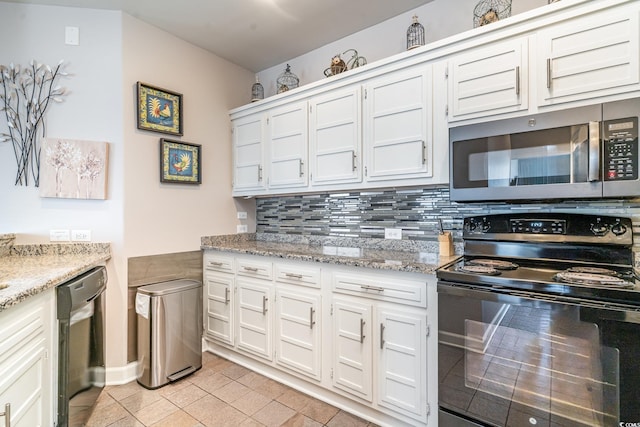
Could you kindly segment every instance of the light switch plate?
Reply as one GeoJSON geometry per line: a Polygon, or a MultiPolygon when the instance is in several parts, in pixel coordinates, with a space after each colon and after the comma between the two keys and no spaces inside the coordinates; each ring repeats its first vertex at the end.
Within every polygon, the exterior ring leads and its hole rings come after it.
{"type": "Polygon", "coordinates": [[[237,225],[237,233],[247,233],[248,231],[248,226],[245,224],[241,224],[243,225],[237,225]]]}
{"type": "Polygon", "coordinates": [[[71,240],[74,241],[80,241],[87,242],[91,241],[91,231],[89,230],[72,230],[71,233],[71,240]]]}
{"type": "Polygon", "coordinates": [[[79,27],[74,27],[68,26],[66,27],[65,28],[65,44],[68,45],[79,45],[79,27]]]}
{"type": "Polygon", "coordinates": [[[50,230],[50,241],[55,242],[71,241],[70,240],[70,231],[67,229],[54,229],[50,230]]]}
{"type": "Polygon", "coordinates": [[[247,219],[247,212],[237,212],[237,219],[247,219]]]}

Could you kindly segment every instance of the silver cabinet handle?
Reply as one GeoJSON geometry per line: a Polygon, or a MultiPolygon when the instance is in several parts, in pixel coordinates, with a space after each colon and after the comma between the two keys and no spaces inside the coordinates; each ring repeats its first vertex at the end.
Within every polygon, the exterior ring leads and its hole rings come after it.
{"type": "Polygon", "coordinates": [[[385,327],[383,323],[380,323],[380,349],[383,349],[384,347],[384,333],[385,327]]]}
{"type": "Polygon", "coordinates": [[[600,122],[592,121],[589,124],[589,140],[588,163],[588,181],[592,182],[600,180],[600,122]]]}
{"type": "Polygon", "coordinates": [[[225,288],[225,304],[228,304],[230,301],[230,290],[229,288],[225,288]]]}
{"type": "Polygon", "coordinates": [[[359,286],[364,290],[367,291],[384,292],[384,288],[380,287],[373,286],[367,285],[363,285],[359,286]]]}
{"type": "Polygon", "coordinates": [[[208,265],[214,267],[220,267],[224,264],[221,262],[209,261],[208,265]]]}
{"type": "Polygon", "coordinates": [[[261,165],[259,165],[258,168],[258,180],[259,182],[262,181],[263,177],[263,169],[261,165]]]}
{"type": "Polygon", "coordinates": [[[253,273],[258,272],[258,268],[255,267],[243,266],[244,271],[255,272],[253,273]]]}
{"type": "Polygon", "coordinates": [[[517,66],[515,72],[516,70],[516,95],[519,96],[520,94],[520,66],[517,66]]]}
{"type": "Polygon", "coordinates": [[[303,168],[304,164],[302,160],[303,159],[300,159],[299,170],[299,175],[301,178],[304,174],[303,168]]]}
{"type": "Polygon", "coordinates": [[[267,306],[268,298],[265,296],[263,296],[263,315],[266,315],[267,310],[267,306]]]}
{"type": "Polygon", "coordinates": [[[313,307],[310,307],[310,329],[313,329],[313,325],[317,322],[314,321],[314,315],[315,311],[313,307]]]}
{"type": "Polygon", "coordinates": [[[361,318],[360,321],[360,342],[363,343],[364,341],[365,336],[364,333],[364,327],[365,323],[364,319],[361,318]]]}
{"type": "Polygon", "coordinates": [[[0,412],[0,417],[3,416],[5,417],[5,427],[11,427],[11,405],[12,404],[9,403],[5,404],[5,410],[4,412],[0,412]]]}
{"type": "Polygon", "coordinates": [[[425,141],[422,141],[422,163],[423,165],[426,164],[427,158],[427,149],[425,141]]]}
{"type": "Polygon", "coordinates": [[[287,278],[302,279],[303,277],[303,275],[299,274],[289,273],[285,273],[285,275],[287,278]]]}
{"type": "Polygon", "coordinates": [[[552,71],[551,66],[551,58],[547,58],[547,88],[550,89],[551,87],[551,80],[552,76],[551,75],[552,71]]]}
{"type": "Polygon", "coordinates": [[[352,152],[352,169],[354,172],[357,168],[356,163],[356,153],[354,149],[352,152]]]}

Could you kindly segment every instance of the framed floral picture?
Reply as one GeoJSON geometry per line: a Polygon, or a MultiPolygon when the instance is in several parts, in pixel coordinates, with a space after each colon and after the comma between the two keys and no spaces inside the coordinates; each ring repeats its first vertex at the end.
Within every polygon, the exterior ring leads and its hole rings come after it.
{"type": "Polygon", "coordinates": [[[141,82],[137,82],[137,125],[138,129],[152,131],[180,136],[183,135],[183,128],[182,95],[171,91],[150,86],[141,82]]]}
{"type": "Polygon", "coordinates": [[[176,183],[201,184],[201,145],[187,143],[185,142],[168,140],[164,138],[160,140],[161,166],[161,182],[170,183],[176,183]]]}

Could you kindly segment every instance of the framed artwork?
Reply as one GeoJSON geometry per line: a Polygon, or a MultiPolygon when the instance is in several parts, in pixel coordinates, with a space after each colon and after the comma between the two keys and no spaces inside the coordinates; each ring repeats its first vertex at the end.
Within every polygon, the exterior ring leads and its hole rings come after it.
{"type": "Polygon", "coordinates": [[[179,141],[174,141],[162,138],[160,141],[161,164],[161,182],[172,183],[178,183],[201,184],[201,145],[187,143],[179,141]]]}
{"type": "Polygon", "coordinates": [[[44,138],[42,145],[42,162],[40,166],[40,197],[82,199],[106,199],[107,189],[108,143],[100,141],[79,140],[56,138],[44,138]]]}
{"type": "Polygon", "coordinates": [[[153,87],[143,83],[137,82],[137,125],[138,129],[183,136],[183,130],[182,95],[168,90],[153,87]]]}

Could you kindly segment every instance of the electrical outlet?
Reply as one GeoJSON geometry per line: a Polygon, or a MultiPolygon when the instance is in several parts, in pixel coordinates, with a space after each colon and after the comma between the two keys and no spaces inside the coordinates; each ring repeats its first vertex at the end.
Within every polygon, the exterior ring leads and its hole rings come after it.
{"type": "Polygon", "coordinates": [[[385,239],[402,239],[402,229],[386,228],[385,229],[385,239]]]}
{"type": "Polygon", "coordinates": [[[237,212],[237,219],[242,219],[240,220],[247,219],[247,212],[237,212]]]}
{"type": "Polygon", "coordinates": [[[241,224],[243,225],[237,225],[237,233],[247,233],[248,231],[248,226],[245,224],[241,224]]]}
{"type": "Polygon", "coordinates": [[[91,241],[91,231],[89,230],[72,230],[71,233],[71,240],[74,241],[80,241],[87,242],[91,241]]]}
{"type": "Polygon", "coordinates": [[[59,242],[70,241],[70,231],[67,229],[54,229],[50,230],[50,241],[55,242],[59,242]]]}

